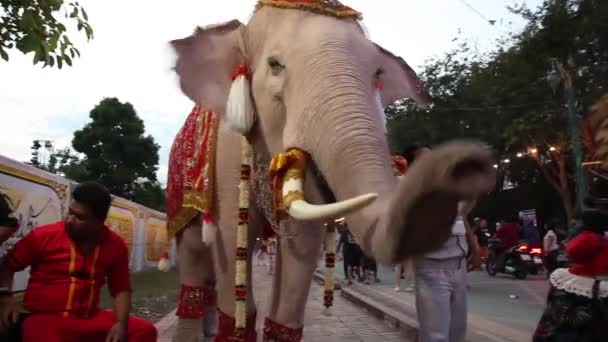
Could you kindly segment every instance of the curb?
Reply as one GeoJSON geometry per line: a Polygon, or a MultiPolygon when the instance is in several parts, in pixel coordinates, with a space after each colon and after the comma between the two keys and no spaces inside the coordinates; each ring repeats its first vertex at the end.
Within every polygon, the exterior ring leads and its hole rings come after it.
{"type": "Polygon", "coordinates": [[[418,338],[418,324],[416,319],[385,306],[379,302],[369,297],[358,291],[348,288],[343,288],[341,292],[342,296],[353,303],[362,307],[371,314],[384,321],[386,325],[393,329],[400,331],[402,335],[409,340],[416,341],[418,338]]]}
{"type": "MultiPolygon", "coordinates": [[[[350,288],[343,288],[339,282],[340,281],[335,281],[335,290],[341,290],[342,297],[363,308],[371,314],[385,322],[386,325],[392,329],[399,330],[404,337],[410,340],[417,340],[418,334],[418,327],[417,320],[404,314],[398,312],[381,304],[381,303],[357,291],[350,288]]],[[[317,271],[313,274],[313,279],[322,285],[324,284],[324,276],[321,272],[317,271]]]]}
{"type": "MultiPolygon", "coordinates": [[[[321,285],[324,286],[325,282],[325,278],[324,274],[320,271],[315,271],[313,274],[313,280],[314,280],[321,285]]],[[[341,290],[342,288],[341,283],[338,281],[334,281],[334,290],[341,290]]]]}

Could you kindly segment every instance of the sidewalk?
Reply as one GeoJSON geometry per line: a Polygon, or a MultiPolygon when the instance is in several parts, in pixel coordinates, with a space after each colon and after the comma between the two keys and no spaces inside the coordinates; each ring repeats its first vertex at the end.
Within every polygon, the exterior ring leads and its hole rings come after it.
{"type": "MultiPolygon", "coordinates": [[[[323,316],[323,289],[317,282],[313,281],[308,301],[306,305],[306,312],[304,330],[304,342],[346,342],[356,341],[360,342],[397,341],[407,341],[405,337],[397,330],[388,326],[383,320],[377,318],[362,308],[355,305],[348,301],[340,295],[340,291],[336,291],[331,317],[323,316]]],[[[259,313],[257,322],[258,340],[261,341],[263,321],[268,311],[269,300],[267,300],[271,286],[271,277],[266,275],[266,268],[255,267],[254,280],[254,290],[259,313]]],[[[173,312],[156,324],[159,334],[158,342],[170,342],[176,323],[176,317],[173,312]]]]}
{"type": "MultiPolygon", "coordinates": [[[[380,284],[365,285],[357,282],[350,286],[342,288],[341,295],[350,301],[366,309],[386,321],[390,321],[406,335],[413,339],[417,336],[418,327],[415,304],[415,297],[414,293],[395,292],[393,288],[395,284],[384,282],[380,284]]],[[[503,324],[478,314],[473,313],[469,309],[468,318],[468,324],[467,341],[474,341],[517,342],[530,340],[531,332],[503,324]]],[[[342,272],[336,271],[336,284],[340,284],[343,277],[342,272]]],[[[322,283],[323,277],[322,270],[316,272],[315,278],[322,283]]]]}

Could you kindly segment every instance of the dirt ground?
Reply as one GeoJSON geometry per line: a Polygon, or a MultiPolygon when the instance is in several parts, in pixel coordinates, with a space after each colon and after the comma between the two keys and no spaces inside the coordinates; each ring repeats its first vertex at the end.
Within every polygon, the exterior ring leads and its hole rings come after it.
{"type": "MultiPolygon", "coordinates": [[[[177,304],[179,292],[179,284],[177,272],[174,270],[166,273],[155,270],[150,270],[132,274],[132,286],[134,290],[132,300],[132,314],[151,321],[155,323],[174,309],[177,304]]],[[[106,287],[102,291],[101,306],[109,309],[113,306],[106,287]]]]}

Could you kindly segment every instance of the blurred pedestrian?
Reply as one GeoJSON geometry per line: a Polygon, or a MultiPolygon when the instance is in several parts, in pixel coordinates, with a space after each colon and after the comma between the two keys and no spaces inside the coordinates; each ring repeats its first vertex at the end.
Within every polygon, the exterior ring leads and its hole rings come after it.
{"type": "Polygon", "coordinates": [[[584,231],[568,242],[566,249],[571,267],[556,269],[550,276],[551,287],[547,299],[547,304],[533,336],[533,342],[558,342],[562,341],[601,342],[608,341],[608,242],[605,236],[595,231],[584,231]]]}
{"type": "Polygon", "coordinates": [[[404,291],[407,292],[414,292],[414,285],[415,277],[413,259],[407,259],[401,263],[397,264],[394,268],[395,284],[394,290],[398,292],[404,291]],[[405,285],[402,289],[401,282],[402,278],[404,281],[405,285]]]}
{"type": "Polygon", "coordinates": [[[467,319],[467,289],[466,276],[468,271],[476,268],[480,268],[481,262],[477,240],[471,229],[466,217],[474,205],[474,201],[461,201],[458,205],[458,214],[452,229],[452,234],[442,247],[415,260],[416,284],[416,306],[419,325],[419,342],[465,342],[467,319]]]}
{"type": "Polygon", "coordinates": [[[549,227],[543,239],[543,247],[545,258],[545,267],[549,275],[557,268],[557,258],[559,251],[559,243],[557,235],[551,226],[549,227]]]}
{"type": "Polygon", "coordinates": [[[342,223],[342,229],[340,230],[340,239],[337,248],[337,254],[340,250],[342,252],[345,276],[345,285],[351,285],[353,279],[363,280],[361,273],[361,261],[363,254],[360,247],[346,224],[342,223]]]}
{"type": "Polygon", "coordinates": [[[376,283],[380,282],[378,275],[378,271],[377,264],[373,257],[369,257],[362,253],[363,257],[361,263],[362,271],[362,275],[366,284],[370,284],[372,280],[376,283]]]}

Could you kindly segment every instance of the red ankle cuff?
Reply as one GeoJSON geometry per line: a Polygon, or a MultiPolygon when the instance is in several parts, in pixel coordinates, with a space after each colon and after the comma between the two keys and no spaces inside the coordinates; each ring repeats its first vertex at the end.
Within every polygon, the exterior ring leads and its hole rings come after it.
{"type": "Polygon", "coordinates": [[[255,329],[256,323],[256,314],[255,312],[247,318],[245,331],[235,331],[235,319],[218,309],[218,327],[216,336],[214,338],[214,342],[256,342],[257,338],[257,334],[255,329]]]}
{"type": "Polygon", "coordinates": [[[268,318],[265,319],[263,334],[264,332],[264,341],[281,342],[301,342],[303,335],[303,328],[290,328],[272,320],[268,318]]]}
{"type": "Polygon", "coordinates": [[[205,313],[204,306],[204,293],[207,291],[204,291],[203,287],[197,286],[190,286],[182,284],[180,288],[180,292],[178,306],[176,313],[176,316],[183,318],[195,319],[204,317],[205,313]]]}

